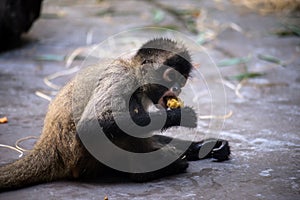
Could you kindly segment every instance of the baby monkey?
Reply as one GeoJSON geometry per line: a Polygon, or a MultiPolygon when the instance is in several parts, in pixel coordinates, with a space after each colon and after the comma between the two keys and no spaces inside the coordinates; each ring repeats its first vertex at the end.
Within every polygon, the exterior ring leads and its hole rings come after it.
{"type": "MultiPolygon", "coordinates": [[[[109,63],[101,63],[84,69],[62,89],[50,104],[45,119],[41,136],[30,153],[24,157],[12,163],[0,167],[0,191],[10,190],[44,182],[66,179],[80,179],[98,176],[101,180],[101,174],[105,174],[107,170],[113,170],[107,164],[96,158],[82,139],[89,136],[88,129],[77,128],[79,124],[85,123],[84,115],[96,120],[102,134],[112,143],[119,148],[134,153],[149,153],[163,148],[163,156],[173,155],[180,152],[178,158],[162,168],[143,172],[120,172],[120,174],[128,176],[131,180],[141,182],[148,181],[168,175],[184,172],[188,166],[188,161],[197,160],[204,158],[213,158],[219,161],[227,160],[231,152],[227,141],[218,139],[214,140],[211,149],[203,156],[199,157],[199,151],[212,142],[202,141],[186,141],[161,135],[150,135],[149,133],[154,131],[159,132],[174,126],[181,126],[191,128],[195,128],[197,124],[196,112],[191,108],[183,105],[178,97],[193,67],[189,53],[183,45],[168,39],[158,38],[146,42],[131,59],[119,59],[109,63]],[[138,134],[146,137],[136,137],[130,133],[135,132],[136,128],[123,129],[122,125],[130,124],[128,120],[140,128],[138,134]],[[157,111],[149,112],[148,107],[153,104],[157,107],[157,111]],[[180,149],[185,143],[189,144],[186,149],[180,149]],[[165,119],[161,125],[161,116],[165,116],[165,119]],[[91,115],[92,110],[95,114],[91,115]]],[[[129,159],[123,158],[128,166],[133,166],[137,163],[129,159]]],[[[110,149],[104,149],[103,154],[110,156],[110,149]]],[[[118,159],[111,153],[111,160],[118,159]]],[[[156,160],[150,160],[145,165],[156,160]]],[[[100,141],[99,145],[106,144],[100,141]]]]}

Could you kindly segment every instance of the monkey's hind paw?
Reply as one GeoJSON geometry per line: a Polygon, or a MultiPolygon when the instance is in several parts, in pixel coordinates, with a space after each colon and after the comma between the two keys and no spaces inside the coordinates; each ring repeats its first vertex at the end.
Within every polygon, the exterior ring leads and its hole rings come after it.
{"type": "Polygon", "coordinates": [[[212,151],[211,152],[211,157],[215,159],[217,160],[215,161],[220,161],[220,162],[222,161],[229,160],[230,152],[230,147],[228,141],[224,140],[217,140],[216,144],[212,151]]]}

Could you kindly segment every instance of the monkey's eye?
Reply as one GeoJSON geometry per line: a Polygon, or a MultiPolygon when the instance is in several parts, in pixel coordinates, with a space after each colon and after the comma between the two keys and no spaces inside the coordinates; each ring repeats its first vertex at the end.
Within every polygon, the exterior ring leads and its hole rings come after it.
{"type": "Polygon", "coordinates": [[[163,79],[168,82],[172,82],[176,80],[178,73],[177,71],[171,68],[168,68],[168,70],[167,68],[163,74],[163,79]]]}

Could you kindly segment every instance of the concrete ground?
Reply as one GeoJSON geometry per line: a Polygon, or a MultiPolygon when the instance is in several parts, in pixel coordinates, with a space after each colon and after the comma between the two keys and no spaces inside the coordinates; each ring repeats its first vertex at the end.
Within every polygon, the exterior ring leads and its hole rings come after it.
{"type": "MultiPolygon", "coordinates": [[[[34,93],[39,90],[52,90],[42,82],[46,76],[66,69],[63,58],[79,47],[99,43],[114,34],[137,27],[150,26],[168,27],[176,29],[204,46],[215,63],[222,65],[231,65],[218,68],[225,81],[224,86],[226,94],[226,112],[233,112],[225,121],[218,137],[229,140],[232,148],[232,158],[228,161],[219,163],[208,160],[192,162],[186,173],[164,178],[147,183],[132,183],[125,180],[106,179],[98,183],[87,183],[64,181],[43,184],[0,194],[0,200],[15,199],[102,199],[106,196],[110,199],[270,199],[300,199],[300,93],[300,43],[299,36],[293,35],[287,25],[299,21],[299,16],[278,14],[261,15],[242,7],[235,6],[226,1],[198,1],[192,0],[175,2],[171,1],[124,1],[117,0],[111,1],[49,0],[44,2],[42,16],[24,38],[24,43],[21,47],[0,54],[0,117],[7,116],[8,123],[0,125],[0,144],[13,145],[18,139],[33,135],[38,136],[41,132],[43,121],[49,102],[34,93]],[[241,82],[231,78],[239,75],[253,76],[241,82]],[[187,14],[176,14],[176,9],[187,10],[187,14]]],[[[190,83],[194,90],[192,95],[187,89],[183,95],[192,96],[192,101],[186,103],[201,105],[198,111],[201,115],[196,133],[198,138],[211,137],[208,130],[209,120],[202,118],[210,111],[209,97],[204,87],[199,85],[201,77],[196,74],[190,83]]],[[[18,159],[18,153],[12,150],[0,147],[0,165],[18,159]]],[[[205,68],[207,58],[195,55],[193,59],[200,70],[205,68]]],[[[62,84],[71,77],[66,76],[52,81],[58,84],[62,84]]],[[[28,140],[21,145],[29,149],[34,144],[34,140],[28,140]]],[[[214,77],[205,77],[208,84],[216,83],[214,77]]],[[[179,133],[182,129],[174,131],[179,133]]]]}

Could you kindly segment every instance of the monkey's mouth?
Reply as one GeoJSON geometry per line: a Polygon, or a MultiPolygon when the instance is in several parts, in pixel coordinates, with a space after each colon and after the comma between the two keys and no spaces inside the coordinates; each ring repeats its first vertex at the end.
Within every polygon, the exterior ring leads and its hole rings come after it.
{"type": "Polygon", "coordinates": [[[171,92],[172,91],[169,91],[165,92],[165,94],[159,99],[158,103],[161,107],[162,105],[162,108],[166,109],[168,108],[167,103],[169,99],[175,99],[177,100],[178,98],[175,93],[171,92]]]}

